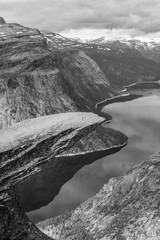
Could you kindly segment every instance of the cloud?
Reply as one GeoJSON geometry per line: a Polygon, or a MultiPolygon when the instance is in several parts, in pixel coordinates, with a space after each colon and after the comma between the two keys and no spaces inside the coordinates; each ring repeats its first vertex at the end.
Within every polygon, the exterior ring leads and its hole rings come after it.
{"type": "Polygon", "coordinates": [[[159,30],[160,22],[160,4],[159,0],[121,0],[123,1],[115,0],[68,0],[1,0],[0,5],[0,12],[1,16],[5,18],[9,22],[18,22],[25,25],[42,29],[46,29],[51,30],[56,32],[65,31],[72,29],[81,29],[85,28],[92,29],[127,29],[133,29],[135,35],[136,30],[138,34],[146,34],[160,31],[159,30]]]}

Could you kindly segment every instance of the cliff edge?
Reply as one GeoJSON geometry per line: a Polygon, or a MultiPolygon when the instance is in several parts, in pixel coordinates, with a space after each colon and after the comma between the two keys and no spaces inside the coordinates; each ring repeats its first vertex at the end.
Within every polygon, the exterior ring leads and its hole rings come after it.
{"type": "Polygon", "coordinates": [[[101,157],[115,152],[119,150],[127,144],[127,137],[121,133],[113,130],[108,135],[104,128],[99,139],[96,131],[101,124],[105,122],[105,119],[92,113],[84,113],[76,112],[74,113],[65,113],[52,115],[34,119],[23,121],[3,130],[0,131],[1,136],[0,143],[0,216],[0,235],[2,240],[11,239],[21,240],[25,239],[29,240],[38,239],[49,239],[34,226],[25,215],[21,207],[20,201],[24,207],[35,209],[35,203],[39,205],[53,198],[59,191],[62,185],[67,181],[83,166],[101,157]],[[81,146],[74,146],[77,141],[81,139],[83,146],[91,136],[84,140],[88,134],[93,134],[98,137],[94,140],[100,144],[90,146],[91,157],[85,158],[85,152],[81,146]],[[72,152],[76,155],[74,151],[79,147],[79,158],[75,159],[69,156],[65,158],[67,150],[73,146],[73,148],[72,152]],[[39,200],[39,194],[46,190],[44,199],[39,200]],[[53,176],[52,181],[48,182],[46,176],[53,176]],[[25,188],[29,196],[33,196],[28,199],[24,193],[25,188]],[[21,187],[22,192],[17,192],[17,185],[21,187]],[[94,150],[96,154],[92,160],[94,150]],[[20,199],[25,199],[26,204],[20,199]],[[27,200],[32,202],[28,204],[27,200]],[[26,183],[27,179],[31,180],[26,183]],[[119,138],[116,137],[119,133],[119,138]],[[51,192],[51,195],[46,195],[51,192]],[[49,188],[46,187],[48,183],[49,188]]]}

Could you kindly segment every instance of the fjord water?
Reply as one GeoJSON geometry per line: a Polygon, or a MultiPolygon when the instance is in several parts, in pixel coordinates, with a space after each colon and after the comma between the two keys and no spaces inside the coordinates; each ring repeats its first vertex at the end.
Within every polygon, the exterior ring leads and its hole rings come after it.
{"type": "Polygon", "coordinates": [[[77,173],[68,183],[64,185],[59,194],[51,203],[44,207],[29,214],[29,217],[35,222],[61,214],[68,210],[72,209],[89,198],[97,193],[100,189],[110,178],[121,175],[124,172],[128,170],[133,166],[141,162],[146,159],[152,154],[160,149],[160,100],[160,96],[156,95],[146,96],[132,101],[113,103],[103,107],[102,111],[113,116],[116,120],[111,123],[106,125],[106,127],[110,127],[119,130],[124,133],[129,137],[128,145],[119,152],[104,158],[88,166],[86,166],[77,173]]]}

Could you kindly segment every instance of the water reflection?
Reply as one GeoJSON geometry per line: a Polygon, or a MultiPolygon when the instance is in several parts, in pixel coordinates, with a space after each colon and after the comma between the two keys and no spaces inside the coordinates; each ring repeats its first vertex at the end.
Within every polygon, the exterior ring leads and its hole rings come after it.
{"type": "Polygon", "coordinates": [[[115,103],[104,107],[102,111],[110,114],[118,120],[108,125],[126,134],[129,138],[129,142],[127,146],[118,153],[114,154],[83,168],[66,184],[62,188],[60,193],[56,199],[48,205],[40,209],[29,214],[30,218],[35,222],[61,214],[66,210],[72,209],[93,195],[95,195],[103,185],[105,183],[111,178],[119,175],[126,171],[132,166],[141,162],[154,152],[159,150],[160,136],[160,96],[153,95],[147,97],[139,98],[131,102],[115,103]]]}

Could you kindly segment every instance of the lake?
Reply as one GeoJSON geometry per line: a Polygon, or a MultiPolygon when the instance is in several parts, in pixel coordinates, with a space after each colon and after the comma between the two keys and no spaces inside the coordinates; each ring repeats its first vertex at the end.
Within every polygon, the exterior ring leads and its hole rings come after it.
{"type": "Polygon", "coordinates": [[[67,210],[73,209],[82,202],[86,201],[90,197],[96,194],[101,188],[110,178],[121,175],[123,173],[128,170],[133,166],[141,162],[146,159],[152,154],[160,149],[160,95],[156,92],[151,94],[144,94],[144,96],[131,101],[114,102],[102,108],[102,112],[112,115],[116,120],[111,123],[106,125],[106,127],[110,127],[119,130],[124,133],[129,137],[128,145],[119,152],[113,155],[104,158],[90,165],[86,166],[82,169],[67,183],[63,186],[58,196],[48,205],[28,214],[32,221],[37,222],[63,213],[67,210]]]}

